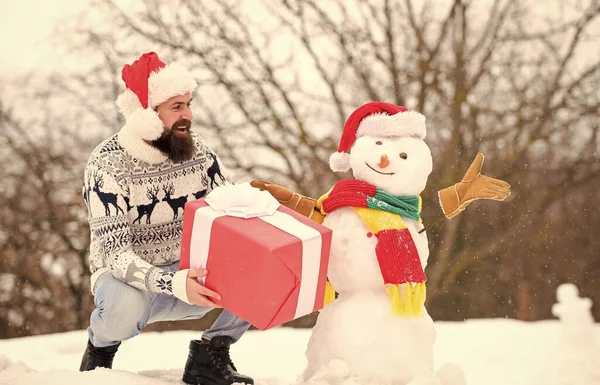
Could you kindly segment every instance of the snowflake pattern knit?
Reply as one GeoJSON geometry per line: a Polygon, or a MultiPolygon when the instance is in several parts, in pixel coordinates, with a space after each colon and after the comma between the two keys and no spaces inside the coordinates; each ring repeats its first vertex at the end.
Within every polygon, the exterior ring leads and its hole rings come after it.
{"type": "Polygon", "coordinates": [[[181,163],[174,163],[168,159],[158,163],[151,164],[134,157],[119,144],[118,133],[104,141],[93,151],[85,169],[83,198],[88,208],[88,218],[91,230],[90,259],[90,269],[92,273],[92,291],[96,278],[107,270],[116,278],[136,288],[158,293],[173,294],[172,281],[174,274],[160,267],[179,261],[183,219],[183,208],[186,202],[201,198],[217,186],[227,181],[233,183],[219,159],[201,137],[192,131],[192,135],[196,144],[196,153],[191,160],[181,163]]]}

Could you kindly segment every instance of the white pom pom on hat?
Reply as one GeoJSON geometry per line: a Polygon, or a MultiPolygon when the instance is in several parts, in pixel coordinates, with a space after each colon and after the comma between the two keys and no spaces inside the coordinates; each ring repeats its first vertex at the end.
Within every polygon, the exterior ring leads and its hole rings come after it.
{"type": "Polygon", "coordinates": [[[347,172],[350,168],[350,156],[349,152],[352,146],[358,137],[367,135],[372,136],[387,137],[410,136],[425,139],[426,131],[425,116],[415,111],[410,111],[405,107],[383,102],[369,102],[359,107],[350,115],[345,124],[337,151],[330,156],[329,164],[332,171],[337,172],[347,172]]]}
{"type": "Polygon", "coordinates": [[[341,152],[339,151],[331,154],[329,161],[330,169],[335,172],[344,172],[349,170],[350,166],[350,154],[346,152],[341,152]]]}
{"type": "Polygon", "coordinates": [[[127,120],[124,128],[128,129],[137,136],[145,140],[151,141],[159,138],[164,131],[163,124],[154,108],[171,97],[193,92],[197,85],[190,73],[181,65],[174,63],[168,65],[161,61],[155,52],[143,53],[132,65],[126,64],[122,70],[122,77],[127,89],[117,98],[116,103],[127,120]]]}
{"type": "Polygon", "coordinates": [[[145,140],[152,141],[160,138],[165,130],[162,122],[154,110],[146,108],[146,109],[139,108],[131,113],[127,118],[127,125],[135,135],[145,140]]]}

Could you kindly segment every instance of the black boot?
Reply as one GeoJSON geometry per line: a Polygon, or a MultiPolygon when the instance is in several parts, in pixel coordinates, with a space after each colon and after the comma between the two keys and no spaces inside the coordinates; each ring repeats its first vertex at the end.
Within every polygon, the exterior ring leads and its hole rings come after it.
{"type": "Polygon", "coordinates": [[[249,384],[254,384],[253,379],[247,376],[238,373],[229,356],[229,349],[233,338],[226,336],[219,336],[213,338],[210,343],[191,340],[189,348],[189,353],[183,376],[183,381],[188,384],[199,385],[228,385],[236,383],[249,384]]]}
{"type": "Polygon", "coordinates": [[[112,346],[104,347],[100,348],[96,347],[88,340],[87,347],[83,355],[79,371],[89,371],[93,370],[98,367],[108,368],[112,368],[112,364],[114,356],[118,349],[120,343],[112,346]]]}

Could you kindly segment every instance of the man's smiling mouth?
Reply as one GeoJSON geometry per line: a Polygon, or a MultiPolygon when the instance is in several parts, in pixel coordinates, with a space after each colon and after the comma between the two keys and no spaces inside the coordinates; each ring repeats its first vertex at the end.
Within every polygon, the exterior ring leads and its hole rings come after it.
{"type": "Polygon", "coordinates": [[[366,162],[364,163],[372,170],[380,174],[387,175],[392,175],[396,174],[392,172],[393,173],[387,173],[381,172],[377,170],[372,167],[366,162]]]}

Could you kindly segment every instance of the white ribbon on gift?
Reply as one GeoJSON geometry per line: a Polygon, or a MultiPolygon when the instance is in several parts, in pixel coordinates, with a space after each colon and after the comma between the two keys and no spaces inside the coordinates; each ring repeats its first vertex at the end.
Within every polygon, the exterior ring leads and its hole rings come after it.
{"type": "Polygon", "coordinates": [[[215,188],[205,197],[205,201],[215,210],[224,211],[226,215],[247,218],[251,218],[274,214],[279,207],[279,203],[269,192],[260,190],[251,186],[249,183],[233,184],[228,183],[215,188]]]}
{"type": "MultiPolygon", "coordinates": [[[[230,184],[219,186],[210,192],[205,199],[209,206],[202,207],[195,211],[193,228],[208,229],[208,231],[193,231],[190,243],[190,264],[193,269],[206,269],[210,243],[212,224],[218,218],[224,216],[234,216],[244,218],[258,218],[302,240],[302,272],[299,295],[294,319],[312,312],[315,304],[320,268],[320,260],[322,244],[322,239],[319,232],[315,229],[303,224],[291,216],[277,210],[281,204],[269,193],[255,188],[246,183],[234,185],[230,184]]],[[[200,283],[206,283],[203,276],[200,283]]]]}

